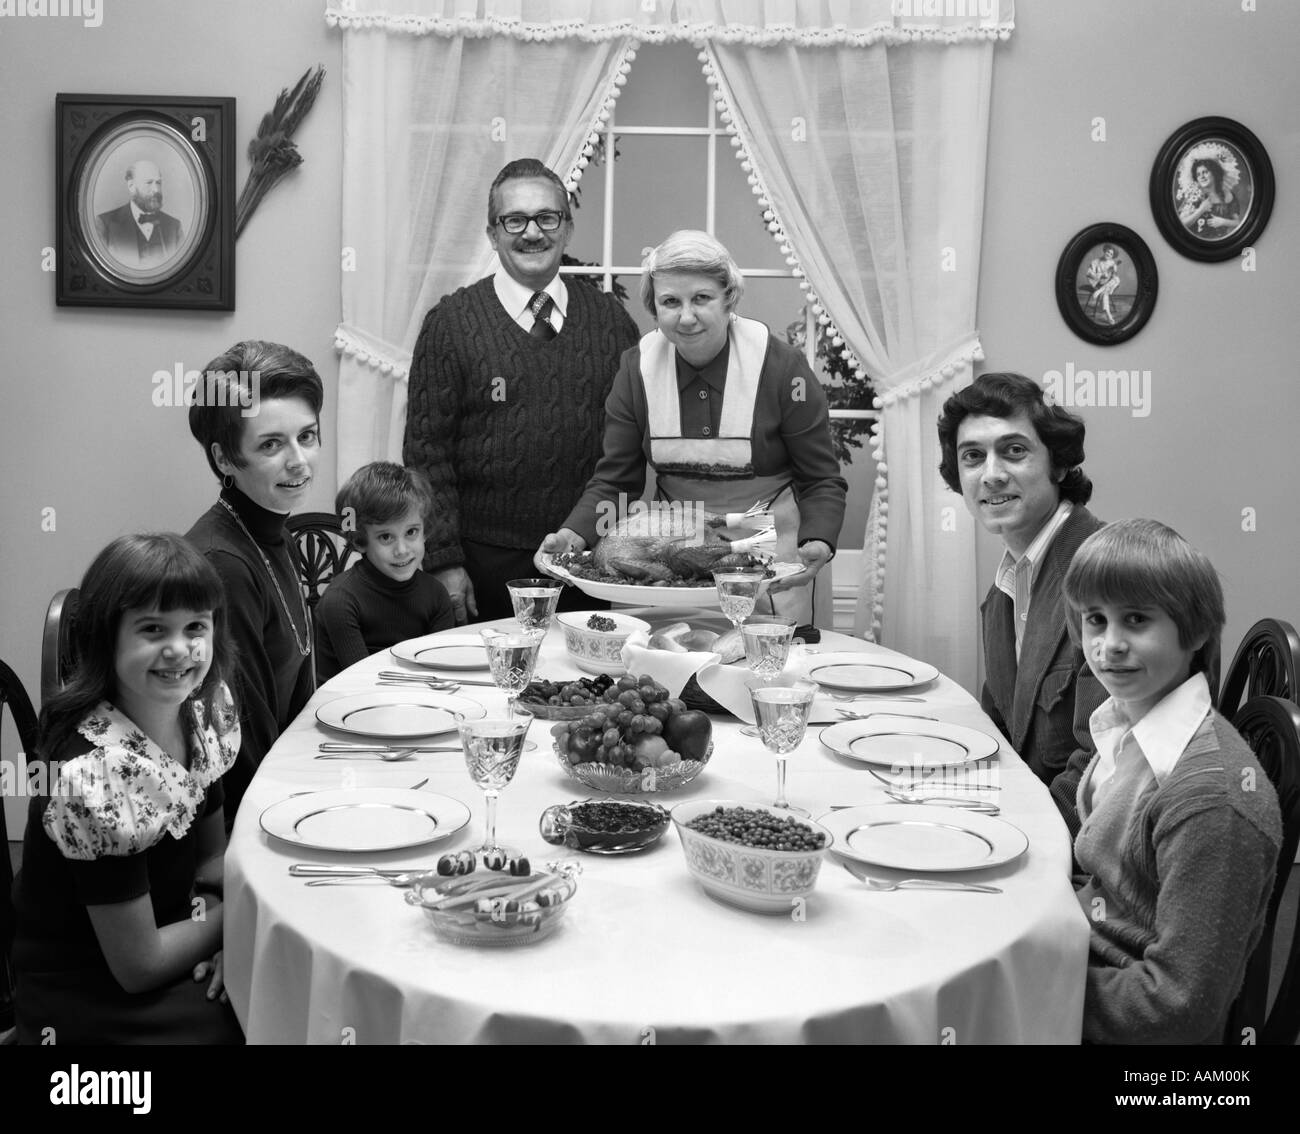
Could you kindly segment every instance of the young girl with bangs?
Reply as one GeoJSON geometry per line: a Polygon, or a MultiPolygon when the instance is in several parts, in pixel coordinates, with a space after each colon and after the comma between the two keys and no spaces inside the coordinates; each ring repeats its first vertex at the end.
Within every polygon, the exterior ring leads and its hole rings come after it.
{"type": "Polygon", "coordinates": [[[1210,561],[1169,528],[1149,519],[1111,523],[1082,542],[1063,580],[1072,636],[1080,641],[1089,666],[1111,696],[1092,713],[1089,727],[1097,749],[1078,786],[1077,897],[1092,927],[1082,1034],[1086,1041],[1111,1044],[1224,1043],[1227,1017],[1263,928],[1281,842],[1281,821],[1276,791],[1241,735],[1213,709],[1207,677],[1225,619],[1221,585],[1210,561]]]}
{"type": "Polygon", "coordinates": [[[233,701],[225,682],[232,661],[221,580],[202,555],[177,535],[121,536],[97,555],[82,581],[73,632],[75,670],[67,685],[41,708],[38,760],[44,761],[48,793],[31,799],[21,869],[14,885],[17,927],[13,953],[18,1040],[27,1043],[239,1043],[243,1038],[224,992],[222,974],[222,868],[225,845],[221,777],[236,759],[240,735],[233,701]]]}

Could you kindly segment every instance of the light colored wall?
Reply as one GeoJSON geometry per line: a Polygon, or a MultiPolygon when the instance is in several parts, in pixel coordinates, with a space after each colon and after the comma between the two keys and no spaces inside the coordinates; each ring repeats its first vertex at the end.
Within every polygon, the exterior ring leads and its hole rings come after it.
{"type": "MultiPolygon", "coordinates": [[[[1145,515],[1168,522],[1211,557],[1223,579],[1229,613],[1223,651],[1230,656],[1249,624],[1268,615],[1300,623],[1300,585],[1297,581],[1300,394],[1297,387],[1297,265],[1300,261],[1300,135],[1295,108],[1300,96],[1295,60],[1300,43],[1300,4],[1264,3],[1247,13],[1236,0],[1093,0],[1017,4],[1017,29],[999,49],[995,68],[978,322],[987,355],[983,370],[1018,370],[1040,380],[1048,370],[1115,368],[1151,371],[1151,414],[1140,418],[1124,407],[1079,409],[1088,427],[1086,468],[1096,485],[1092,509],[1106,520],[1145,515]],[[1256,245],[1257,271],[1244,273],[1236,261],[1208,265],[1182,257],[1158,233],[1147,198],[1150,170],[1163,141],[1185,122],[1206,115],[1227,116],[1248,126],[1268,148],[1279,188],[1272,218],[1256,245]],[[1058,257],[1075,232],[1102,220],[1125,224],[1145,240],[1158,263],[1159,294],[1151,321],[1135,338],[1116,347],[1095,347],[1073,336],[1056,309],[1053,284],[1058,257]],[[1106,142],[1090,140],[1095,117],[1105,117],[1106,142]],[[1245,508],[1256,509],[1257,531],[1242,531],[1245,508]]],[[[985,536],[980,547],[981,594],[990,580],[1001,547],[985,536]]]]}
{"type": "MultiPolygon", "coordinates": [[[[152,377],[157,370],[197,369],[239,338],[269,338],[286,342],[313,359],[326,385],[324,437],[332,445],[337,367],[332,341],[339,314],[341,154],[341,51],[339,37],[327,29],[320,0],[224,0],[102,0],[99,28],[66,17],[0,19],[0,146],[8,172],[0,181],[0,416],[0,656],[16,669],[35,702],[39,699],[39,646],[45,608],[55,589],[76,584],[91,556],[111,538],[135,530],[186,530],[215,497],[216,484],[187,428],[184,409],[154,408],[152,377]],[[54,103],[56,92],[235,96],[238,187],[247,175],[246,147],[278,92],[317,62],[328,70],[321,95],[295,137],[306,161],[265,199],[237,244],[236,311],[228,313],[55,307],[53,275],[41,271],[42,249],[56,243],[54,103]],[[43,508],[54,508],[55,531],[41,531],[43,508]]],[[[335,488],[333,461],[326,451],[309,506],[331,507],[335,488]]],[[[10,838],[19,838],[23,800],[6,799],[10,838]]],[[[5,756],[16,747],[6,714],[5,756]]]]}

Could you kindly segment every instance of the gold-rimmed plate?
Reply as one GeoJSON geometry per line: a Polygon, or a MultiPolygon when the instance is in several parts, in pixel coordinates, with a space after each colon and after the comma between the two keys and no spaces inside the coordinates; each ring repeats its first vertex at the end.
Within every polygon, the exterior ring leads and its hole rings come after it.
{"type": "Polygon", "coordinates": [[[451,636],[443,634],[434,634],[408,640],[390,647],[390,652],[397,658],[425,668],[454,671],[488,670],[489,665],[482,637],[465,635],[451,636]]]}
{"type": "Polygon", "coordinates": [[[449,838],[468,824],[471,810],[459,800],[431,792],[386,788],[356,788],[316,792],[287,798],[263,810],[259,824],[269,836],[300,848],[351,853],[372,853],[413,848],[449,838]]]}
{"type": "Polygon", "coordinates": [[[859,720],[844,720],[822,730],[819,737],[823,744],[838,755],[860,762],[893,769],[921,772],[931,769],[958,766],[996,755],[1001,744],[996,738],[973,728],[944,722],[897,716],[881,715],[859,720]]]}
{"type": "Polygon", "coordinates": [[[976,870],[1012,862],[1028,849],[1028,837],[1014,825],[992,816],[947,807],[894,803],[832,811],[816,820],[834,834],[832,850],[841,856],[873,866],[916,872],[950,872],[976,870]]]}
{"type": "Polygon", "coordinates": [[[938,670],[934,666],[897,655],[874,657],[869,654],[849,652],[817,655],[810,658],[807,678],[825,687],[844,692],[890,692],[904,690],[930,682],[938,676],[938,670]]]}
{"type": "Polygon", "coordinates": [[[481,719],[487,711],[475,701],[460,695],[429,690],[384,689],[337,698],[319,707],[315,715],[321,724],[348,734],[398,740],[432,736],[455,731],[460,719],[481,719]]]}

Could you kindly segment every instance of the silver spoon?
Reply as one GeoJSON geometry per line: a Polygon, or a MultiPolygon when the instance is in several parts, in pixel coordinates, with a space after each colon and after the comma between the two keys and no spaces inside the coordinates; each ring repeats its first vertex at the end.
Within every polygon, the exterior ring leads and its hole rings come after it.
{"type": "Polygon", "coordinates": [[[847,872],[874,891],[889,892],[901,889],[936,890],[947,890],[999,894],[1003,892],[1000,888],[981,884],[914,878],[904,879],[893,882],[875,878],[868,875],[855,864],[846,862],[842,864],[847,872]]]}

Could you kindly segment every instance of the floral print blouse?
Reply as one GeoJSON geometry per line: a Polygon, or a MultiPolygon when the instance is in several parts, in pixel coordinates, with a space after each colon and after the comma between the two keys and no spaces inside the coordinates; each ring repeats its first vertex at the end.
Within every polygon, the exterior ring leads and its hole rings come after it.
{"type": "Polygon", "coordinates": [[[83,861],[140,854],[169,833],[178,840],[185,835],[203,806],[208,788],[234,764],[240,745],[240,731],[230,692],[223,683],[214,699],[213,720],[209,721],[202,702],[190,700],[185,707],[190,760],[188,770],[143,733],[124,713],[104,700],[78,725],[79,734],[96,746],[90,752],[62,763],[52,784],[51,798],[43,817],[43,829],[65,858],[83,861]]]}

